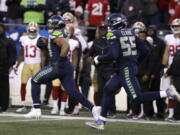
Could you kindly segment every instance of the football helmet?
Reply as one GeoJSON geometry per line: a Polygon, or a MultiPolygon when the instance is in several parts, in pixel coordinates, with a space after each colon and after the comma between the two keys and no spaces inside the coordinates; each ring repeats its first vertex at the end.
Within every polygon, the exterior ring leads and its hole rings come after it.
{"type": "Polygon", "coordinates": [[[72,23],[74,21],[74,17],[72,13],[68,12],[64,13],[62,17],[64,21],[66,21],[72,23]]]}
{"type": "Polygon", "coordinates": [[[65,25],[65,22],[61,16],[53,15],[55,16],[51,16],[48,20],[48,22],[47,26],[49,30],[61,29],[65,27],[66,23],[65,25]]]}
{"type": "Polygon", "coordinates": [[[114,13],[112,14],[107,18],[105,26],[106,24],[111,30],[118,29],[126,28],[128,23],[127,22],[127,18],[122,14],[118,13],[114,13]]]}
{"type": "Polygon", "coordinates": [[[177,18],[173,20],[171,25],[171,29],[174,35],[175,34],[180,34],[180,18],[177,18]],[[179,28],[178,29],[178,27],[179,27],[179,28]]]}
{"type": "Polygon", "coordinates": [[[146,31],[146,27],[144,23],[142,22],[138,22],[140,21],[136,22],[135,22],[132,27],[134,29],[136,34],[138,34],[140,32],[145,32],[146,31]]]}
{"type": "Polygon", "coordinates": [[[32,39],[36,38],[38,33],[39,27],[37,23],[35,22],[31,22],[28,24],[27,31],[28,37],[32,39]]]}

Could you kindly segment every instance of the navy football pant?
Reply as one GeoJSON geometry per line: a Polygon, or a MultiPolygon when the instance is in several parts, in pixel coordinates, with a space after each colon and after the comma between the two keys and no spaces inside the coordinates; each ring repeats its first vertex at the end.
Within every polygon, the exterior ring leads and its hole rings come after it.
{"type": "Polygon", "coordinates": [[[73,67],[69,60],[65,61],[67,62],[59,62],[55,63],[50,66],[47,66],[43,68],[33,77],[31,81],[32,89],[32,95],[33,103],[36,109],[36,106],[40,105],[41,101],[40,100],[40,85],[43,84],[44,84],[58,78],[61,82],[64,88],[70,97],[75,98],[73,99],[79,102],[86,107],[91,110],[93,106],[82,94],[77,91],[76,90],[75,83],[73,75],[73,67]]]}
{"type": "Polygon", "coordinates": [[[151,92],[141,93],[141,91],[139,83],[136,77],[137,69],[137,67],[135,66],[128,66],[124,68],[119,70],[106,84],[103,91],[104,92],[103,96],[102,105],[102,109],[101,116],[105,117],[107,116],[107,112],[109,108],[110,107],[112,102],[111,101],[113,95],[116,91],[118,89],[122,87],[124,87],[125,90],[129,98],[134,102],[139,103],[147,101],[151,101],[156,99],[160,99],[160,93],[158,92],[151,92]]]}

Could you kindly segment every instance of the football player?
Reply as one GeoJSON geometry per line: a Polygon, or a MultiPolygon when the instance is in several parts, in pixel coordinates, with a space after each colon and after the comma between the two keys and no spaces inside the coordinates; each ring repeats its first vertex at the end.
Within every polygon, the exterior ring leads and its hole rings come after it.
{"type": "MultiPolygon", "coordinates": [[[[70,47],[70,54],[69,52],[70,59],[73,65],[74,69],[75,80],[77,90],[79,91],[78,82],[80,68],[79,65],[81,57],[81,54],[84,49],[88,47],[87,46],[86,42],[82,36],[81,34],[81,30],[79,29],[75,23],[75,17],[69,12],[67,12],[63,14],[63,18],[66,22],[66,30],[69,36],[69,40],[68,40],[70,47]]],[[[78,102],[75,102],[74,105],[75,105],[74,107],[72,106],[73,109],[72,114],[75,115],[79,114],[79,109],[78,102]]],[[[71,104],[69,109],[71,110],[71,104]]]]}
{"type": "Polygon", "coordinates": [[[19,66],[24,59],[24,63],[21,76],[21,101],[22,107],[16,110],[16,112],[22,112],[26,110],[25,104],[26,88],[27,83],[30,77],[34,76],[40,69],[41,67],[41,51],[36,45],[37,41],[40,36],[38,33],[39,27],[37,23],[35,22],[30,22],[27,27],[27,35],[24,35],[20,37],[21,48],[20,51],[20,55],[18,59],[18,61],[14,69],[15,73],[17,71],[19,66]]]}
{"type": "Polygon", "coordinates": [[[119,68],[115,75],[111,78],[105,86],[103,91],[104,91],[101,115],[98,118],[98,120],[90,122],[86,122],[86,125],[92,127],[96,129],[103,130],[106,122],[107,112],[109,107],[111,103],[112,96],[115,91],[121,87],[125,87],[124,88],[127,94],[130,99],[131,100],[136,103],[141,103],[146,101],[150,101],[166,97],[173,97],[180,101],[180,96],[175,89],[168,89],[165,91],[152,92],[148,92],[142,93],[141,90],[139,83],[136,77],[137,71],[138,71],[137,64],[137,55],[139,52],[143,54],[142,55],[146,56],[149,52],[149,51],[144,44],[144,42],[137,37],[132,29],[125,28],[127,27],[127,20],[125,16],[121,14],[113,13],[115,14],[111,14],[107,20],[107,24],[108,26],[111,30],[111,32],[107,33],[108,44],[110,45],[109,52],[105,55],[96,56],[93,61],[97,64],[102,61],[105,61],[116,60],[117,64],[118,64],[119,68]]]}
{"type": "MultiPolygon", "coordinates": [[[[162,65],[162,72],[164,73],[163,70],[165,70],[165,71],[169,68],[172,63],[174,56],[175,52],[180,49],[180,37],[179,39],[180,35],[180,18],[177,18],[173,20],[171,26],[170,25],[172,33],[173,34],[169,34],[165,36],[165,40],[167,45],[166,46],[163,58],[162,65]],[[167,68],[166,68],[164,67],[168,67],[167,68]]],[[[165,73],[164,75],[161,79],[161,88],[159,89],[164,90],[169,88],[171,84],[171,80],[170,76],[166,76],[166,74],[165,73]]],[[[168,104],[169,114],[167,118],[166,119],[166,120],[170,121],[169,120],[173,119],[174,112],[173,105],[173,99],[171,98],[168,99],[168,104]]]]}
{"type": "Polygon", "coordinates": [[[34,117],[38,118],[42,115],[40,107],[41,102],[40,99],[40,85],[47,82],[51,81],[55,79],[60,79],[61,82],[64,89],[65,89],[69,96],[70,96],[92,111],[94,118],[97,118],[98,113],[100,112],[100,108],[93,105],[80,93],[76,91],[74,78],[73,71],[73,67],[68,57],[69,49],[69,44],[67,40],[66,41],[67,36],[65,32],[64,31],[66,24],[62,18],[61,16],[53,16],[48,20],[49,38],[47,39],[40,37],[38,40],[37,45],[41,48],[47,47],[48,48],[51,64],[52,65],[46,66],[43,68],[32,78],[31,83],[32,87],[32,91],[33,107],[29,113],[25,115],[26,118],[30,118],[34,117]]]}

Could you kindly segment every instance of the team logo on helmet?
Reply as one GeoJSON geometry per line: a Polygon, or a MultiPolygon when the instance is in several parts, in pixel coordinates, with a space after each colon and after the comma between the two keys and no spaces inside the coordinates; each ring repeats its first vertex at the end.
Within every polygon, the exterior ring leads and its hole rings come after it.
{"type": "Polygon", "coordinates": [[[53,15],[55,16],[53,16],[48,19],[48,23],[47,26],[49,30],[61,29],[65,27],[65,25],[66,25],[64,20],[63,20],[61,16],[53,15]]]}
{"type": "Polygon", "coordinates": [[[111,14],[107,19],[106,24],[110,29],[117,29],[126,28],[127,26],[127,18],[122,14],[115,13],[111,14]]]}

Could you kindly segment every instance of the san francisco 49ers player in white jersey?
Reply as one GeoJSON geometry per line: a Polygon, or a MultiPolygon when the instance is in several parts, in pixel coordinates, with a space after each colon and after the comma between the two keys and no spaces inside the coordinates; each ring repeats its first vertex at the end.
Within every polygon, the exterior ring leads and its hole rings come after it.
{"type": "MultiPolygon", "coordinates": [[[[169,34],[165,36],[165,40],[167,45],[165,51],[163,58],[162,64],[165,65],[167,65],[167,68],[171,65],[174,57],[174,55],[176,52],[176,51],[180,49],[180,28],[179,30],[180,24],[180,18],[178,18],[173,20],[171,26],[172,34],[169,34]]],[[[171,85],[171,78],[165,74],[164,75],[161,79],[161,85],[160,89],[163,90],[165,90],[171,87],[173,87],[173,85],[171,85]]],[[[174,113],[173,104],[173,99],[168,99],[168,104],[169,114],[167,118],[165,119],[168,120],[174,119],[173,118],[174,113]]],[[[166,68],[165,70],[167,70],[166,68]]]]}
{"type": "Polygon", "coordinates": [[[26,89],[26,85],[30,77],[33,76],[40,70],[41,66],[41,53],[40,49],[36,46],[37,40],[40,36],[38,33],[39,27],[37,23],[35,22],[30,22],[27,27],[27,34],[20,37],[20,41],[21,45],[20,55],[18,59],[18,61],[14,69],[15,73],[16,72],[19,66],[24,59],[24,63],[21,75],[21,95],[22,107],[16,110],[16,112],[21,112],[26,111],[25,103],[26,89]]]}

